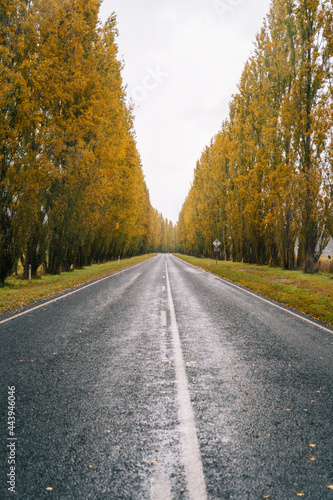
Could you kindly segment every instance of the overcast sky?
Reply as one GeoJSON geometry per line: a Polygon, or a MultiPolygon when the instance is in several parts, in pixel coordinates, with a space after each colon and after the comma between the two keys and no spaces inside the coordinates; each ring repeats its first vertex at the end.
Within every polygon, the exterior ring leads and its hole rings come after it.
{"type": "Polygon", "coordinates": [[[152,204],[164,216],[175,223],[190,188],[196,163],[205,147],[219,130],[223,121],[228,115],[229,103],[237,88],[244,65],[251,53],[256,34],[262,26],[270,5],[270,0],[104,0],[101,9],[102,22],[114,11],[117,16],[120,35],[118,39],[119,55],[124,61],[123,79],[129,96],[135,104],[135,127],[137,143],[152,204]]]}

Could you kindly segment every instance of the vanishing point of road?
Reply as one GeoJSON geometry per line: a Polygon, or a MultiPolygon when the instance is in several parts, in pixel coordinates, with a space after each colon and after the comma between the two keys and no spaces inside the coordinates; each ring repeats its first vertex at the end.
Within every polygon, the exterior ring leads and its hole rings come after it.
{"type": "Polygon", "coordinates": [[[302,496],[312,500],[333,499],[332,457],[333,425],[332,398],[333,372],[333,329],[319,322],[190,265],[170,255],[160,255],[143,263],[30,306],[20,314],[0,316],[2,438],[0,499],[24,500],[54,499],[61,500],[204,500],[208,499],[243,500],[271,499],[288,500],[302,496]],[[8,387],[15,387],[15,446],[9,447],[7,419],[8,387]],[[15,494],[7,489],[10,449],[15,459],[15,494]]]}

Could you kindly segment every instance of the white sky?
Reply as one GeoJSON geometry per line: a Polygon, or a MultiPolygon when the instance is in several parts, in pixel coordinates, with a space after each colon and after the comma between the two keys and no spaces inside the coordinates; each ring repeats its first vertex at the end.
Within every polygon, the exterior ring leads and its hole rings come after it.
{"type": "Polygon", "coordinates": [[[135,127],[137,143],[152,204],[164,216],[175,223],[190,188],[196,163],[205,147],[219,130],[223,121],[228,115],[230,98],[236,91],[244,65],[251,53],[256,34],[263,25],[263,20],[269,9],[270,0],[113,0],[103,0],[100,16],[103,22],[114,10],[117,16],[120,35],[118,39],[119,55],[124,61],[123,79],[129,95],[136,104],[135,113],[135,127]]]}

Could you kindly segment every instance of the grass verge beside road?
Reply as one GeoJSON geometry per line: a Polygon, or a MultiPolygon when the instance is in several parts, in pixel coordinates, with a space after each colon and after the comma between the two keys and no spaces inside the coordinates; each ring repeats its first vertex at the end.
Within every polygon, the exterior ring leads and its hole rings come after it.
{"type": "Polygon", "coordinates": [[[122,260],[118,266],[118,261],[114,261],[101,264],[95,264],[82,269],[68,272],[64,272],[59,275],[43,275],[31,281],[24,280],[14,276],[7,279],[4,287],[0,288],[0,314],[10,310],[16,310],[31,302],[56,294],[65,290],[102,277],[139,263],[155,256],[157,254],[150,254],[146,257],[145,255],[122,260]]]}
{"type": "Polygon", "coordinates": [[[333,276],[326,273],[306,274],[301,271],[287,271],[280,268],[274,268],[267,266],[261,266],[234,262],[220,261],[216,264],[215,260],[209,259],[209,266],[207,258],[196,258],[177,254],[177,257],[189,263],[248,288],[255,292],[286,305],[333,326],[333,276]]]}

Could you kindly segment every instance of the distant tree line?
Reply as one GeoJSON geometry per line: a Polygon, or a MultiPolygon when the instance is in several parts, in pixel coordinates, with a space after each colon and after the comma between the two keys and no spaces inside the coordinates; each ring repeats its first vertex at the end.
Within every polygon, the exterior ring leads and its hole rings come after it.
{"type": "Polygon", "coordinates": [[[63,270],[109,259],[152,251],[162,246],[164,226],[168,223],[151,205],[134,136],[131,110],[126,105],[121,73],[121,64],[117,58],[117,28],[114,14],[102,25],[98,19],[100,0],[0,0],[0,72],[1,76],[0,99],[0,194],[1,202],[0,225],[0,285],[14,270],[21,259],[26,277],[31,264],[33,277],[43,262],[49,273],[58,273],[63,270]]]}
{"type": "Polygon", "coordinates": [[[221,242],[221,258],[252,263],[278,265],[288,269],[302,267],[307,272],[314,271],[317,261],[333,230],[333,58],[333,1],[305,0],[273,0],[265,23],[257,37],[254,51],[245,66],[236,95],[232,98],[229,117],[223,124],[221,129],[205,149],[195,169],[193,185],[182,208],[177,226],[177,244],[180,252],[208,256],[212,251],[212,243],[217,237],[221,242]]]}

